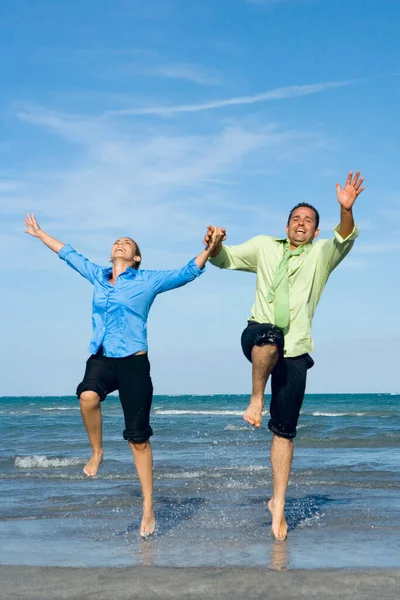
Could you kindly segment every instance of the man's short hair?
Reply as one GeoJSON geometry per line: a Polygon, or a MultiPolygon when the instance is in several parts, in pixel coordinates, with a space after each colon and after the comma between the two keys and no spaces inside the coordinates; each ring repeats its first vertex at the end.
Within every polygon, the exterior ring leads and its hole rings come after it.
{"type": "Polygon", "coordinates": [[[294,211],[299,208],[308,208],[312,209],[315,213],[316,219],[316,228],[318,229],[320,218],[319,214],[316,208],[310,204],[308,203],[302,202],[293,207],[289,214],[287,225],[289,225],[290,220],[294,211]]]}

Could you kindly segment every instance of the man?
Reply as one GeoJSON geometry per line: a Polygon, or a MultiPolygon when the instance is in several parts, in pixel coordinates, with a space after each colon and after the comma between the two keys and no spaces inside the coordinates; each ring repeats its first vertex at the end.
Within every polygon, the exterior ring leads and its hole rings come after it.
{"type": "MultiPolygon", "coordinates": [[[[256,273],[256,297],[248,324],[242,335],[241,341],[244,354],[252,364],[252,393],[249,405],[244,414],[244,420],[257,428],[261,427],[266,383],[271,373],[271,396],[269,428],[273,434],[271,457],[273,477],[273,494],[268,504],[268,508],[272,516],[272,532],[276,539],[284,541],[288,535],[284,509],[286,495],[293,455],[293,439],[296,435],[297,423],[304,396],[307,370],[315,364],[309,354],[313,347],[311,332],[312,318],[330,274],[349,252],[359,231],[354,223],[352,211],[355,200],[364,189],[359,171],[355,176],[350,171],[344,188],[336,184],[337,198],[340,205],[340,223],[335,229],[333,239],[312,242],[319,234],[319,214],[314,207],[306,203],[301,203],[294,207],[290,213],[286,228],[287,238],[279,239],[264,235],[257,236],[240,245],[230,246],[217,245],[211,253],[211,263],[217,267],[256,273]]],[[[209,226],[204,241],[207,246],[216,233],[225,240],[225,229],[209,226]]]]}

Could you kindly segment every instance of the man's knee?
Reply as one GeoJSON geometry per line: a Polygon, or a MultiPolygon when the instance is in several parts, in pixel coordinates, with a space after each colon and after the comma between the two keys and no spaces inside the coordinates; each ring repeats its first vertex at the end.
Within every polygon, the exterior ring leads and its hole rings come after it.
{"type": "Polygon", "coordinates": [[[282,444],[286,441],[292,441],[296,437],[297,433],[297,418],[295,422],[290,422],[286,420],[281,421],[275,418],[270,418],[268,425],[269,429],[273,435],[273,439],[282,440],[282,444]]]}
{"type": "Polygon", "coordinates": [[[263,361],[268,360],[272,362],[276,362],[279,357],[279,349],[278,345],[274,344],[264,344],[262,345],[254,345],[251,352],[251,356],[252,362],[258,359],[262,359],[263,361]]]}
{"type": "Polygon", "coordinates": [[[144,453],[150,446],[150,440],[147,440],[143,442],[134,442],[129,440],[129,443],[131,448],[133,452],[142,453],[144,453]]]}
{"type": "Polygon", "coordinates": [[[282,435],[278,433],[273,432],[273,443],[283,446],[289,446],[293,445],[294,441],[294,437],[287,437],[282,435]]]}
{"type": "Polygon", "coordinates": [[[277,344],[259,344],[261,345],[256,345],[253,347],[253,351],[254,350],[266,353],[274,357],[278,357],[279,355],[279,348],[277,344]]]}
{"type": "Polygon", "coordinates": [[[264,356],[268,353],[276,354],[283,353],[284,343],[284,336],[282,330],[270,323],[258,323],[251,321],[242,333],[241,342],[243,352],[247,359],[252,363],[252,354],[261,351],[259,355],[264,356]]]}

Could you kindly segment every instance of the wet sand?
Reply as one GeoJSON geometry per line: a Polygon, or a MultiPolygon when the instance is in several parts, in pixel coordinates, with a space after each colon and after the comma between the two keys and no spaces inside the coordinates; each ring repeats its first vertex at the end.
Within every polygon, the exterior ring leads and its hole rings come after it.
{"type": "Polygon", "coordinates": [[[2,600],[110,600],[116,598],[120,600],[132,600],[137,598],[141,600],[174,599],[196,600],[215,597],[220,600],[241,598],[266,600],[274,598],[281,600],[337,600],[398,600],[400,584],[400,569],[358,570],[298,570],[277,572],[273,570],[241,568],[171,568],[149,567],[113,568],[78,568],[5,566],[0,568],[0,596],[2,600]]]}

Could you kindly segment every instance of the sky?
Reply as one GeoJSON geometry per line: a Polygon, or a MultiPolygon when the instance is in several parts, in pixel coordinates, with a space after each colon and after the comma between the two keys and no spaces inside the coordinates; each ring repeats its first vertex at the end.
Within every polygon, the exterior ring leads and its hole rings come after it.
{"type": "MultiPolygon", "coordinates": [[[[361,233],[351,253],[331,276],[313,321],[315,367],[309,372],[308,393],[345,393],[400,392],[397,372],[400,353],[399,268],[400,185],[398,180],[400,79],[399,1],[395,0],[132,0],[68,0],[2,0],[0,12],[0,175],[1,328],[2,332],[0,395],[73,395],[83,375],[91,333],[91,286],[40,242],[24,233],[24,213],[34,212],[42,228],[97,263],[107,265],[112,242],[119,236],[132,236],[142,248],[142,268],[168,269],[180,267],[201,251],[206,225],[226,226],[230,245],[260,234],[284,236],[288,212],[297,202],[307,201],[318,207],[321,217],[321,237],[330,237],[340,215],[334,184],[344,184],[348,171],[361,170],[366,188],[353,209],[361,233]]],[[[199,394],[250,393],[251,367],[241,353],[240,338],[254,299],[255,275],[220,270],[209,265],[198,281],[156,298],[148,320],[149,350],[155,394],[199,394]]]]}

